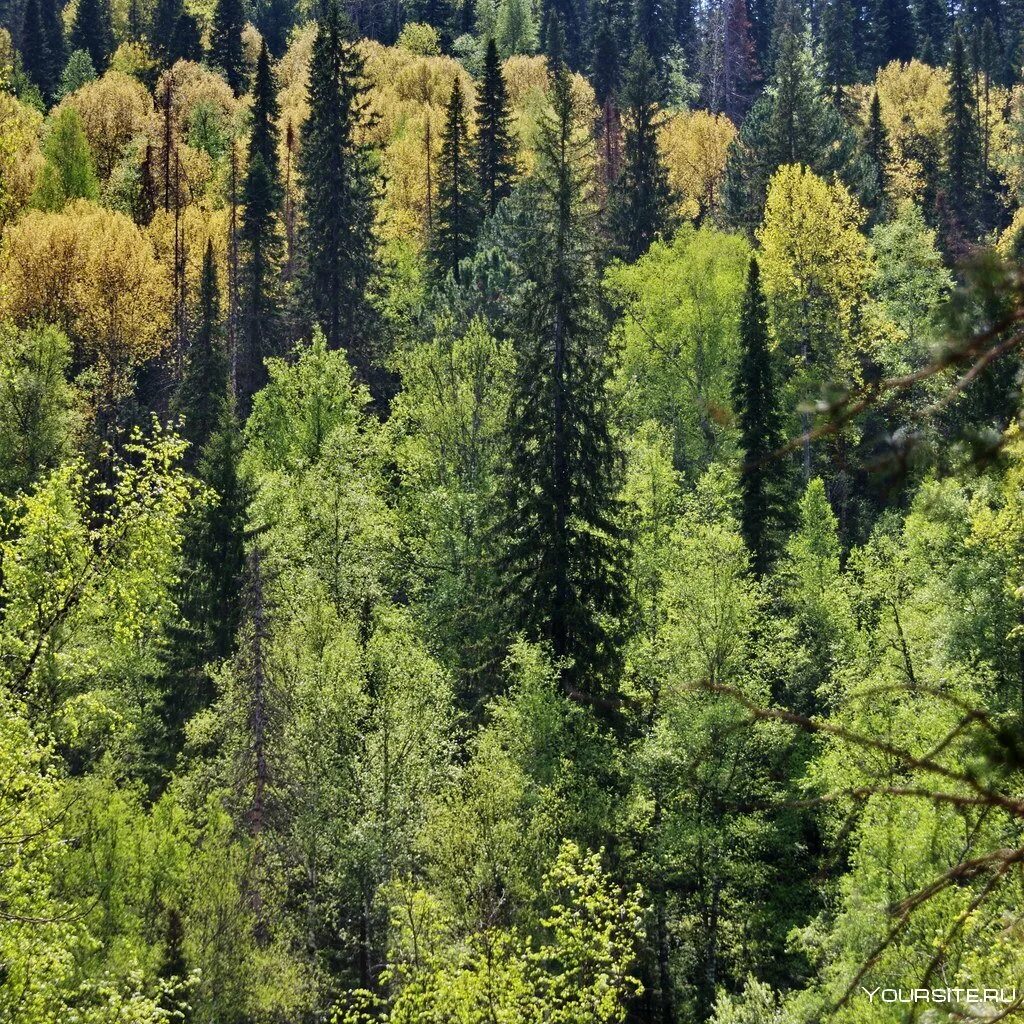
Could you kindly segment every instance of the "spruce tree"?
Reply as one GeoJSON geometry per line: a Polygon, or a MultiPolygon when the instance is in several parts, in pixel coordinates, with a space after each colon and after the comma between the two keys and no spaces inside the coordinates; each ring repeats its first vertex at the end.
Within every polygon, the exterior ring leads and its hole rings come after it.
{"type": "Polygon", "coordinates": [[[242,0],[217,0],[214,10],[213,22],[210,33],[210,47],[209,58],[212,65],[222,70],[230,86],[236,94],[241,93],[244,85],[244,57],[242,45],[242,34],[245,24],[245,16],[242,0]]]}
{"type": "Polygon", "coordinates": [[[152,16],[152,25],[151,40],[153,49],[160,57],[165,64],[170,64],[172,60],[171,53],[171,42],[178,20],[184,9],[182,0],[158,0],[152,16]]]}
{"type": "Polygon", "coordinates": [[[171,37],[169,49],[169,63],[173,63],[179,60],[189,61],[199,63],[204,55],[203,50],[201,28],[195,16],[186,11],[182,11],[177,20],[171,37]]]}
{"type": "Polygon", "coordinates": [[[854,45],[854,27],[855,15],[852,0],[830,0],[822,14],[821,48],[824,80],[830,86],[833,98],[838,100],[842,93],[842,87],[854,83],[857,77],[857,63],[854,45]]]}
{"type": "Polygon", "coordinates": [[[507,430],[507,465],[501,490],[505,510],[500,527],[504,587],[512,632],[549,645],[556,658],[567,660],[560,676],[568,696],[601,711],[615,708],[613,689],[618,660],[615,625],[625,606],[622,541],[616,519],[616,463],[609,430],[605,388],[607,327],[598,308],[599,290],[594,249],[594,209],[586,158],[587,126],[572,97],[570,74],[560,62],[551,70],[551,112],[540,127],[537,176],[531,184],[539,228],[528,241],[525,262],[530,281],[513,317],[513,337],[517,358],[507,430]]]}
{"type": "Polygon", "coordinates": [[[946,205],[952,238],[961,241],[973,241],[977,233],[982,167],[982,154],[973,75],[968,63],[964,38],[958,27],[953,35],[949,67],[949,98],[946,109],[947,139],[946,205]]]}
{"type": "Polygon", "coordinates": [[[609,213],[610,227],[615,251],[630,263],[646,252],[654,239],[672,228],[672,194],[657,142],[658,112],[654,65],[642,42],[634,49],[627,68],[622,96],[623,112],[626,121],[623,170],[613,189],[609,213]]]}
{"type": "Polygon", "coordinates": [[[753,571],[759,577],[769,570],[782,546],[792,498],[790,462],[786,456],[777,454],[784,444],[783,419],[769,339],[767,302],[761,285],[758,259],[751,257],[740,321],[740,360],[733,386],[733,395],[744,462],[741,478],[741,530],[750,552],[753,571]]]}
{"type": "Polygon", "coordinates": [[[40,8],[40,0],[27,0],[24,12],[21,45],[22,68],[30,81],[36,86],[45,99],[51,98],[55,88],[55,83],[51,76],[52,72],[52,62],[44,30],[40,8]]]}
{"type": "Polygon", "coordinates": [[[802,37],[784,30],[777,40],[777,54],[772,82],[750,111],[729,154],[723,191],[726,211],[732,223],[752,233],[761,220],[768,184],[780,165],[802,164],[827,180],[838,176],[859,199],[872,195],[875,185],[873,170],[836,106],[823,94],[814,56],[802,37]]]}
{"type": "Polygon", "coordinates": [[[917,28],[918,56],[926,62],[934,65],[942,63],[945,55],[949,36],[949,19],[948,6],[944,0],[918,0],[915,11],[915,17],[917,28]]]}
{"type": "Polygon", "coordinates": [[[873,95],[865,139],[865,152],[875,168],[878,203],[884,201],[887,185],[887,169],[891,154],[888,133],[882,120],[879,94],[876,90],[873,95]]]}
{"type": "Polygon", "coordinates": [[[246,172],[242,186],[244,210],[239,238],[241,255],[240,280],[240,339],[237,380],[240,412],[246,416],[252,396],[264,381],[263,359],[277,353],[280,328],[279,320],[281,301],[278,277],[281,245],[277,221],[282,198],[282,190],[277,149],[279,136],[277,121],[279,110],[274,79],[265,43],[259,53],[252,91],[252,121],[246,172]]]}
{"type": "Polygon", "coordinates": [[[204,448],[220,422],[228,382],[227,363],[223,345],[219,292],[217,282],[213,243],[209,240],[204,254],[196,322],[190,334],[185,370],[172,401],[172,413],[184,421],[179,433],[191,444],[185,460],[193,462],[204,448]]]}
{"type": "Polygon", "coordinates": [[[510,194],[515,174],[515,144],[511,128],[508,96],[496,43],[490,38],[486,49],[483,74],[479,90],[475,114],[476,133],[475,158],[479,194],[483,213],[492,216],[498,204],[510,194]]]}
{"type": "Polygon", "coordinates": [[[872,78],[876,69],[895,61],[906,62],[913,58],[916,48],[914,19],[907,0],[875,0],[868,22],[871,32],[871,43],[867,71],[872,78]]]}
{"type": "Polygon", "coordinates": [[[50,63],[49,75],[54,93],[58,90],[62,75],[68,56],[60,0],[38,0],[41,20],[50,63]]]}
{"type": "Polygon", "coordinates": [[[666,0],[637,0],[635,8],[635,16],[633,37],[634,49],[639,44],[645,48],[654,66],[656,75],[660,81],[665,70],[664,63],[673,39],[673,11],[666,0]]]}
{"type": "Polygon", "coordinates": [[[383,380],[376,371],[373,348],[375,313],[367,295],[377,273],[374,251],[374,207],[377,190],[376,172],[370,153],[358,139],[367,119],[363,63],[335,0],[328,0],[314,40],[309,73],[309,114],[302,130],[303,143],[299,168],[305,184],[301,243],[305,262],[304,291],[313,321],[321,327],[330,348],[345,347],[360,378],[374,389],[378,400],[383,380]]]}
{"type": "Polygon", "coordinates": [[[109,4],[105,0],[79,0],[70,36],[70,49],[74,51],[81,50],[87,52],[96,72],[102,74],[106,69],[113,46],[113,34],[109,4]]]}
{"type": "Polygon", "coordinates": [[[451,271],[457,282],[459,262],[471,253],[478,225],[478,206],[465,111],[465,102],[458,78],[456,77],[448,104],[439,160],[437,200],[433,236],[431,240],[431,257],[436,270],[441,276],[451,271]]]}

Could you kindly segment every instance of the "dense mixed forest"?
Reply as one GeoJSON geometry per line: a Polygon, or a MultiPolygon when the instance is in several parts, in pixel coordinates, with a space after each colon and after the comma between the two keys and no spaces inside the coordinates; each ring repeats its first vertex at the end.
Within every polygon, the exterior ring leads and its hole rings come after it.
{"type": "Polygon", "coordinates": [[[1010,1019],[1024,1007],[1024,435],[1019,427],[1024,276],[1024,0],[437,0],[0,0],[0,992],[3,1024],[867,1024],[1010,1019]]]}

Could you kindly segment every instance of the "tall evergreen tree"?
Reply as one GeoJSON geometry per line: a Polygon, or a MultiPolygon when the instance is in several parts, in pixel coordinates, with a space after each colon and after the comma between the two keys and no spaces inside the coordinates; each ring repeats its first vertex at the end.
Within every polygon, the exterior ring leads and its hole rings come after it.
{"type": "Polygon", "coordinates": [[[38,88],[43,97],[49,99],[54,93],[55,83],[52,77],[52,61],[43,25],[40,9],[40,0],[27,0],[25,7],[21,43],[22,67],[29,80],[38,88]]]}
{"type": "Polygon", "coordinates": [[[194,329],[190,333],[185,370],[172,402],[172,413],[185,420],[180,433],[191,444],[185,459],[193,458],[204,448],[221,420],[221,411],[228,384],[227,363],[223,345],[220,303],[213,244],[209,239],[204,255],[200,284],[199,302],[194,329]]]}
{"type": "Polygon", "coordinates": [[[829,0],[822,13],[821,49],[824,80],[831,87],[833,98],[838,99],[842,94],[842,87],[857,81],[857,62],[854,44],[854,28],[855,14],[852,0],[829,0]]]}
{"type": "Polygon", "coordinates": [[[294,22],[295,5],[287,0],[265,0],[256,7],[255,23],[270,52],[275,59],[279,59],[287,49],[289,33],[294,22]]]}
{"type": "Polygon", "coordinates": [[[431,240],[431,257],[437,272],[443,275],[451,271],[457,281],[459,262],[471,253],[478,225],[478,206],[465,110],[465,102],[458,78],[456,77],[449,101],[442,138],[438,175],[438,187],[433,236],[431,240]]]}
{"type": "Polygon", "coordinates": [[[727,213],[734,224],[752,232],[760,222],[769,181],[781,165],[803,164],[825,179],[838,176],[857,197],[868,197],[874,189],[874,174],[854,135],[833,103],[823,94],[815,59],[803,36],[785,30],[778,39],[774,73],[770,85],[748,114],[730,151],[723,190],[727,213]]]}
{"type": "Polygon", "coordinates": [[[169,60],[171,64],[179,60],[191,61],[197,63],[201,61],[204,55],[201,28],[195,16],[184,9],[178,17],[170,40],[169,51],[169,60]]]}
{"type": "Polygon", "coordinates": [[[54,90],[58,89],[68,55],[61,6],[59,0],[39,0],[40,16],[50,62],[50,77],[54,90]]]}
{"type": "Polygon", "coordinates": [[[949,9],[945,0],[917,0],[915,15],[917,30],[918,56],[930,64],[941,64],[945,56],[949,35],[949,9]]]}
{"type": "Polygon", "coordinates": [[[309,114],[302,131],[300,170],[305,183],[302,234],[305,269],[304,291],[314,321],[320,325],[331,348],[345,347],[360,377],[375,390],[381,386],[372,348],[375,312],[367,295],[377,273],[374,252],[373,218],[377,186],[375,168],[369,151],[358,139],[367,119],[363,63],[335,0],[328,0],[314,41],[309,74],[309,114]]]}
{"type": "Polygon", "coordinates": [[[236,94],[241,93],[244,85],[244,57],[242,45],[242,34],[245,24],[245,14],[242,0],[217,0],[214,10],[213,22],[210,33],[210,62],[223,71],[228,82],[236,94]]]}
{"type": "Polygon", "coordinates": [[[502,487],[505,587],[512,630],[549,645],[557,659],[568,659],[562,671],[563,688],[572,698],[606,711],[615,705],[611,695],[618,658],[615,623],[625,606],[621,543],[615,508],[615,464],[606,410],[606,325],[599,311],[590,178],[586,163],[587,129],[573,99],[569,71],[560,62],[550,71],[552,111],[540,127],[537,178],[532,184],[540,217],[539,229],[528,245],[527,264],[531,283],[513,320],[517,363],[507,430],[508,465],[502,487]]]}
{"type": "Polygon", "coordinates": [[[268,356],[277,354],[281,300],[278,278],[281,244],[278,229],[278,218],[282,197],[278,151],[279,133],[277,123],[279,108],[268,49],[263,44],[258,58],[252,90],[252,122],[246,172],[242,187],[244,210],[239,236],[241,257],[240,276],[240,329],[237,378],[240,412],[246,416],[252,396],[264,381],[263,361],[268,356]]]}
{"type": "Polygon", "coordinates": [[[877,90],[873,93],[865,139],[865,151],[875,170],[877,186],[877,204],[883,203],[887,187],[887,170],[891,154],[889,137],[881,116],[881,102],[877,90]]]}
{"type": "Polygon", "coordinates": [[[954,31],[948,68],[949,78],[949,97],[945,113],[947,128],[946,196],[945,203],[950,226],[951,240],[973,241],[977,233],[982,171],[982,151],[973,74],[968,62],[963,34],[958,26],[954,31]]]}
{"type": "Polygon", "coordinates": [[[792,472],[789,460],[777,454],[784,444],[783,418],[769,338],[767,302],[761,285],[759,263],[752,256],[749,267],[740,323],[740,360],[733,386],[734,405],[739,426],[744,465],[741,477],[741,529],[751,555],[752,567],[758,577],[768,572],[782,546],[793,495],[791,485],[792,472]]]}
{"type": "Polygon", "coordinates": [[[152,30],[150,35],[153,49],[162,59],[166,63],[172,63],[171,42],[178,20],[184,9],[182,0],[158,0],[152,14],[152,30]]]}
{"type": "Polygon", "coordinates": [[[871,45],[869,50],[867,72],[872,76],[875,69],[885,66],[893,61],[906,62],[913,58],[916,50],[915,27],[908,0],[875,0],[868,22],[871,32],[871,45]]]}
{"type": "Polygon", "coordinates": [[[641,42],[634,49],[627,68],[622,96],[623,110],[626,122],[623,170],[613,189],[610,206],[610,227],[616,251],[631,263],[642,255],[659,234],[670,233],[672,225],[672,197],[667,171],[661,158],[657,138],[659,108],[656,99],[655,65],[641,42]]]}
{"type": "Polygon", "coordinates": [[[656,74],[660,80],[665,71],[664,62],[673,41],[673,11],[667,0],[637,0],[635,7],[633,41],[635,47],[638,43],[644,46],[654,66],[656,74]]]}
{"type": "Polygon", "coordinates": [[[69,44],[72,51],[81,50],[87,52],[96,72],[102,74],[106,69],[114,44],[110,10],[107,0],[79,0],[71,30],[69,44]]]}
{"type": "Polygon", "coordinates": [[[515,174],[515,145],[510,122],[510,111],[507,90],[495,41],[490,38],[486,49],[483,74],[478,94],[475,115],[476,134],[475,147],[475,162],[478,180],[478,188],[483,212],[487,215],[493,214],[498,204],[510,194],[515,174]]]}

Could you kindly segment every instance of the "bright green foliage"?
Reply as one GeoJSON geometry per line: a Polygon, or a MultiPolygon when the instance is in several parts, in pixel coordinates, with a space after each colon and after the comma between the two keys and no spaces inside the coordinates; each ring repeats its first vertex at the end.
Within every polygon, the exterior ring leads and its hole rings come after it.
{"type": "Polygon", "coordinates": [[[21,330],[6,326],[0,339],[0,490],[4,495],[12,496],[18,490],[28,490],[48,471],[57,467],[70,451],[76,420],[74,405],[75,393],[65,376],[70,360],[69,346],[66,338],[54,328],[49,327],[21,330]]]}
{"type": "Polygon", "coordinates": [[[43,148],[46,159],[34,197],[34,204],[44,211],[59,211],[70,201],[76,199],[96,200],[98,193],[98,183],[93,157],[83,130],[80,116],[74,108],[62,106],[53,117],[43,148]]]}
{"type": "Polygon", "coordinates": [[[74,92],[82,86],[96,78],[96,71],[88,49],[77,49],[72,52],[62,73],[60,83],[59,96],[64,97],[74,92]]]}
{"type": "Polygon", "coordinates": [[[731,405],[731,383],[739,355],[737,313],[742,298],[749,248],[743,239],[707,228],[681,228],[671,243],[656,243],[648,254],[632,266],[615,266],[606,273],[606,283],[613,298],[626,312],[616,328],[618,366],[613,385],[619,411],[632,430],[648,419],[655,419],[671,431],[675,466],[695,478],[714,460],[722,457],[731,449],[727,427],[731,405]]]}
{"type": "Polygon", "coordinates": [[[493,565],[495,540],[493,533],[502,452],[501,439],[514,363],[510,344],[493,339],[482,321],[475,319],[462,337],[440,329],[434,339],[403,355],[400,366],[402,389],[392,409],[391,427],[395,430],[394,454],[402,475],[401,505],[406,539],[421,570],[416,575],[415,594],[435,643],[446,650],[465,676],[469,699],[495,674],[497,657],[493,565]]]}

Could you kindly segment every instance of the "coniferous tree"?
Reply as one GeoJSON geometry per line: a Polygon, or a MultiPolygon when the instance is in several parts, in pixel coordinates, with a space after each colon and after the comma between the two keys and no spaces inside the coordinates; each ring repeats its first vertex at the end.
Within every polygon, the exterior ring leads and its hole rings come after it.
{"type": "Polygon", "coordinates": [[[165,64],[172,63],[171,42],[178,20],[184,9],[182,0],[158,0],[152,16],[152,23],[151,40],[154,51],[161,57],[165,64]]]}
{"type": "Polygon", "coordinates": [[[380,385],[372,348],[375,314],[367,294],[377,274],[374,252],[373,219],[377,185],[371,155],[358,138],[366,119],[364,66],[335,0],[330,0],[318,24],[309,70],[309,114],[302,131],[300,170],[305,183],[302,234],[305,269],[304,291],[314,322],[320,325],[330,348],[344,347],[363,381],[376,390],[380,385]]]}
{"type": "Polygon", "coordinates": [[[50,79],[53,84],[54,93],[58,89],[63,71],[68,57],[64,26],[59,0],[38,0],[43,31],[50,61],[50,79]]]}
{"type": "Polygon", "coordinates": [[[180,433],[191,445],[186,458],[197,455],[205,446],[217,427],[228,384],[227,365],[223,344],[219,293],[212,239],[208,241],[204,255],[200,283],[199,306],[187,353],[185,370],[172,403],[172,412],[184,420],[180,433]]]}
{"type": "Polygon", "coordinates": [[[209,59],[212,64],[223,71],[228,82],[236,94],[241,93],[244,83],[244,57],[242,45],[242,34],[245,24],[245,14],[241,0],[217,0],[214,10],[213,22],[210,33],[210,46],[209,59]]]}
{"type": "Polygon", "coordinates": [[[240,413],[247,414],[252,396],[264,381],[263,359],[277,353],[280,328],[279,321],[281,300],[278,277],[281,245],[277,223],[282,197],[278,151],[278,99],[268,51],[264,43],[258,58],[252,90],[252,122],[246,172],[242,186],[244,210],[239,238],[241,255],[240,278],[240,338],[237,379],[240,413]]]}
{"type": "Polygon", "coordinates": [[[70,49],[74,51],[81,50],[87,53],[96,72],[102,74],[106,69],[109,58],[113,48],[113,34],[109,4],[104,0],[79,0],[70,35],[70,49]]]}
{"type": "Polygon", "coordinates": [[[201,28],[197,19],[191,13],[183,10],[178,17],[170,40],[169,51],[169,60],[171,64],[179,60],[189,61],[198,63],[202,60],[204,53],[203,49],[201,28]]]}
{"type": "Polygon", "coordinates": [[[503,485],[504,587],[512,630],[549,645],[556,658],[568,660],[561,673],[564,690],[573,698],[604,711],[615,707],[611,694],[618,658],[615,623],[625,604],[622,552],[615,505],[615,466],[605,403],[605,324],[598,308],[591,183],[586,164],[587,131],[572,96],[570,74],[560,62],[551,70],[552,111],[540,128],[538,177],[531,184],[539,214],[539,228],[527,247],[527,272],[532,281],[515,315],[513,329],[517,360],[507,431],[508,464],[503,485]]]}
{"type": "Polygon", "coordinates": [[[822,27],[821,38],[823,74],[825,82],[831,87],[833,98],[838,99],[842,94],[842,87],[853,83],[857,76],[857,62],[854,44],[854,28],[855,14],[852,0],[830,0],[821,16],[822,27]]]}
{"type": "Polygon", "coordinates": [[[460,261],[470,254],[478,225],[478,207],[465,111],[465,102],[459,82],[456,77],[448,105],[439,161],[437,200],[433,236],[431,240],[431,257],[437,272],[442,275],[451,272],[457,281],[460,261]]]}
{"type": "Polygon", "coordinates": [[[838,176],[857,197],[869,196],[874,188],[873,170],[859,147],[856,139],[834,104],[823,94],[814,57],[804,38],[788,30],[779,35],[773,80],[751,110],[730,150],[723,189],[726,210],[733,223],[752,231],[760,223],[769,181],[781,165],[802,164],[826,179],[838,176]]]}
{"type": "Polygon", "coordinates": [[[968,63],[964,36],[957,27],[954,32],[948,69],[950,85],[949,98],[946,110],[947,138],[946,206],[951,235],[961,241],[972,241],[977,233],[982,167],[982,154],[973,75],[968,63]]]}
{"type": "Polygon", "coordinates": [[[877,199],[879,204],[884,202],[887,186],[887,170],[891,154],[889,137],[881,116],[881,104],[879,95],[876,90],[873,95],[865,138],[865,151],[875,170],[877,185],[877,199]]]}
{"type": "Polygon", "coordinates": [[[922,60],[933,65],[942,63],[945,55],[949,36],[949,18],[948,7],[944,0],[918,0],[915,11],[915,18],[917,29],[918,55],[922,60]]]}
{"type": "Polygon", "coordinates": [[[622,96],[623,110],[626,121],[623,170],[613,189],[610,206],[610,227],[616,251],[630,263],[646,252],[655,237],[672,232],[672,194],[657,142],[658,115],[659,109],[656,98],[655,68],[642,42],[635,47],[627,68],[622,96]]]}
{"type": "Polygon", "coordinates": [[[537,46],[537,31],[530,0],[502,0],[498,16],[496,41],[501,55],[507,57],[519,53],[532,53],[537,46]]]}
{"type": "Polygon", "coordinates": [[[634,49],[637,44],[643,44],[654,66],[656,74],[660,81],[665,71],[664,62],[673,38],[673,12],[667,0],[637,0],[635,8],[635,19],[633,37],[634,49]]]}
{"type": "Polygon", "coordinates": [[[279,59],[287,48],[289,33],[294,21],[294,5],[287,0],[264,0],[256,9],[255,23],[271,54],[275,59],[279,59]]]}
{"type": "MultiPolygon", "coordinates": [[[[693,0],[676,0],[671,9],[673,33],[675,44],[679,47],[687,67],[691,69],[694,65],[698,39],[694,11],[693,0]]],[[[755,38],[755,48],[758,43],[755,38]]]]}
{"type": "Polygon", "coordinates": [[[475,148],[475,161],[482,212],[488,215],[493,214],[498,204],[510,194],[515,174],[515,143],[511,128],[508,96],[496,43],[490,38],[486,49],[483,74],[478,95],[475,114],[476,133],[475,148]]]}
{"type": "Polygon", "coordinates": [[[52,61],[43,25],[40,8],[40,0],[27,0],[24,12],[21,45],[22,68],[30,81],[37,87],[44,98],[50,98],[53,94],[56,84],[52,78],[52,61]]]}
{"type": "Polygon", "coordinates": [[[868,22],[871,32],[871,41],[867,70],[871,75],[876,68],[883,67],[893,61],[907,62],[914,56],[916,48],[914,19],[907,0],[875,0],[868,22]]]}
{"type": "Polygon", "coordinates": [[[768,312],[757,259],[752,257],[749,266],[740,322],[740,360],[733,386],[734,405],[739,427],[744,463],[741,479],[741,530],[750,552],[753,571],[758,577],[768,572],[782,547],[789,509],[792,503],[790,462],[786,456],[777,454],[784,444],[784,423],[768,331],[768,312]]]}

